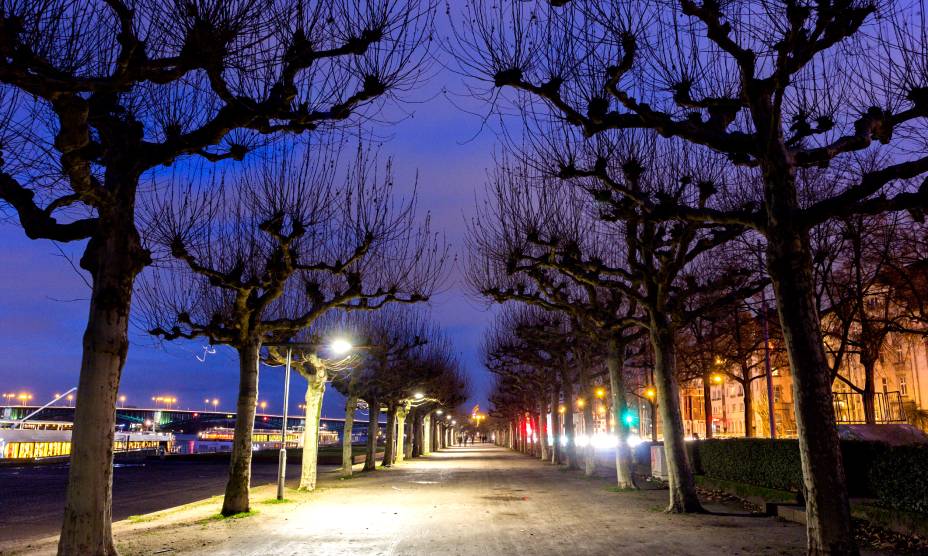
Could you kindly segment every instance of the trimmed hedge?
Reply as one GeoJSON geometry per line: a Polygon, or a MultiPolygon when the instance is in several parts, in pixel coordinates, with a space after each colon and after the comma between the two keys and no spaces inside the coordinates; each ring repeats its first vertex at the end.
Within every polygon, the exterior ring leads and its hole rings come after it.
{"type": "Polygon", "coordinates": [[[899,447],[890,447],[876,458],[870,470],[870,480],[873,486],[874,494],[881,505],[899,510],[910,511],[928,514],[928,446],[901,446],[899,447]]]}
{"type": "Polygon", "coordinates": [[[744,483],[780,490],[797,492],[801,490],[802,478],[797,441],[791,440],[772,441],[765,439],[713,439],[692,443],[692,461],[697,473],[719,479],[744,483]]]}
{"type": "MultiPolygon", "coordinates": [[[[874,497],[884,506],[901,510],[928,513],[928,446],[921,445],[892,447],[880,442],[842,441],[841,445],[849,495],[859,497],[874,497]]],[[[710,439],[688,443],[690,460],[696,473],[712,478],[749,484],[773,489],[802,493],[802,479],[798,440],[743,439],[710,439]]]]}

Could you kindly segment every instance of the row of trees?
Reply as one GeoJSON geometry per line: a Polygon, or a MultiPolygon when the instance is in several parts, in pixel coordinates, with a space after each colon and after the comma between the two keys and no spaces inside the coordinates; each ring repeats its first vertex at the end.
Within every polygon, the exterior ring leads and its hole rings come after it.
{"type": "Polygon", "coordinates": [[[333,130],[356,125],[420,80],[435,7],[430,0],[215,1],[25,0],[0,5],[0,200],[29,238],[85,243],[79,266],[89,274],[91,290],[88,320],[84,336],[60,554],[116,554],[110,527],[113,442],[116,397],[129,345],[127,331],[135,292],[140,292],[143,317],[153,332],[167,339],[202,336],[240,352],[238,415],[232,467],[224,505],[226,514],[247,508],[250,441],[262,344],[286,342],[330,309],[373,309],[393,301],[417,302],[426,299],[444,260],[443,244],[424,225],[413,224],[413,208],[393,200],[388,172],[362,153],[350,171],[322,150],[333,130]],[[300,135],[319,139],[291,146],[300,135]],[[140,273],[154,264],[157,268],[139,282],[140,273]]]}
{"type": "Polygon", "coordinates": [[[868,230],[870,218],[902,218],[901,210],[920,222],[928,197],[928,144],[925,135],[928,45],[921,3],[857,0],[740,2],[552,1],[501,2],[469,1],[449,43],[478,95],[482,90],[507,121],[521,121],[521,143],[512,145],[493,178],[495,199],[473,225],[472,284],[484,295],[496,300],[518,300],[561,312],[608,336],[604,344],[610,367],[622,368],[628,333],[643,332],[649,340],[670,478],[670,511],[701,512],[683,445],[676,370],[680,363],[677,337],[698,319],[732,303],[751,298],[771,283],[783,343],[791,370],[804,483],[809,554],[856,554],[831,395],[834,374],[820,308],[813,237],[836,222],[862,222],[868,230]],[[755,273],[758,242],[762,247],[764,274],[755,273]]]}

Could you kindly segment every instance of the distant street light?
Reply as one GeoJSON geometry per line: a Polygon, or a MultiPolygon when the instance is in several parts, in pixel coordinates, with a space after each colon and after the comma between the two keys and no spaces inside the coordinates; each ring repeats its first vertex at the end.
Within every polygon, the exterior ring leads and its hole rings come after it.
{"type": "Polygon", "coordinates": [[[435,411],[437,415],[442,415],[444,413],[443,410],[439,409],[435,411]]]}
{"type": "Polygon", "coordinates": [[[423,399],[426,396],[421,392],[415,392],[413,395],[414,399],[419,400],[423,399]]]}
{"type": "Polygon", "coordinates": [[[120,395],[118,398],[118,400],[122,406],[123,407],[125,407],[125,403],[127,399],[125,395],[120,395]]]}

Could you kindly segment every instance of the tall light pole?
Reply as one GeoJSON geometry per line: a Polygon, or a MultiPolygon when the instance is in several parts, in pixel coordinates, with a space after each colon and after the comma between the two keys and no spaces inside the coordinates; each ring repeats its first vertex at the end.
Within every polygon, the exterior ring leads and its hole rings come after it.
{"type": "Polygon", "coordinates": [[[289,396],[289,389],[292,354],[292,348],[288,345],[287,350],[285,369],[284,391],[282,425],[281,430],[282,434],[279,455],[277,495],[278,500],[284,500],[284,492],[286,472],[286,464],[287,456],[286,449],[289,396]]]}
{"type": "MultiPolygon", "coordinates": [[[[768,411],[770,434],[770,439],[775,439],[776,437],[774,406],[772,377],[771,362],[770,364],[769,333],[767,314],[768,310],[766,296],[766,286],[761,290],[762,312],[762,317],[764,340],[765,369],[767,385],[768,411]]],[[[761,244],[758,240],[758,259],[761,272],[765,272],[763,261],[761,254],[761,244]]]]}

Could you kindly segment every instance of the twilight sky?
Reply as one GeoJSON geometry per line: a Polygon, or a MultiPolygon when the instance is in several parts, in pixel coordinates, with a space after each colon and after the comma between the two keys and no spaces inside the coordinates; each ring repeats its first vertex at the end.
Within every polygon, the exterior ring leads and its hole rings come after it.
{"type": "MultiPolygon", "coordinates": [[[[38,402],[50,400],[53,393],[63,391],[77,384],[89,289],[63,254],[69,255],[76,265],[84,244],[58,244],[29,240],[13,222],[0,223],[0,393],[30,391],[38,402]]],[[[399,193],[410,188],[418,170],[419,209],[432,212],[434,229],[444,231],[458,261],[462,258],[465,221],[473,211],[475,198],[482,196],[486,172],[500,138],[482,125],[481,118],[460,109],[460,97],[454,94],[454,104],[441,92],[446,88],[457,93],[464,90],[460,77],[436,67],[436,75],[406,97],[413,102],[402,105],[410,116],[393,125],[376,130],[385,138],[381,153],[393,157],[399,193]]],[[[149,406],[152,395],[177,396],[181,408],[202,409],[204,397],[219,397],[221,409],[233,409],[237,384],[236,352],[220,345],[203,363],[197,360],[207,342],[173,342],[160,344],[137,327],[129,330],[131,345],[120,388],[129,405],[149,406]]],[[[471,379],[471,402],[485,406],[489,378],[479,361],[478,350],[483,331],[492,316],[478,301],[465,297],[460,266],[451,268],[448,289],[431,300],[432,315],[450,334],[471,379]]],[[[282,369],[262,367],[259,383],[259,399],[268,401],[268,412],[281,411],[283,373],[282,369]]],[[[342,400],[329,388],[324,405],[324,416],[342,416],[342,400]]],[[[296,376],[291,384],[291,405],[300,402],[306,384],[296,376]]],[[[474,102],[468,109],[486,112],[486,107],[474,102]]]]}

